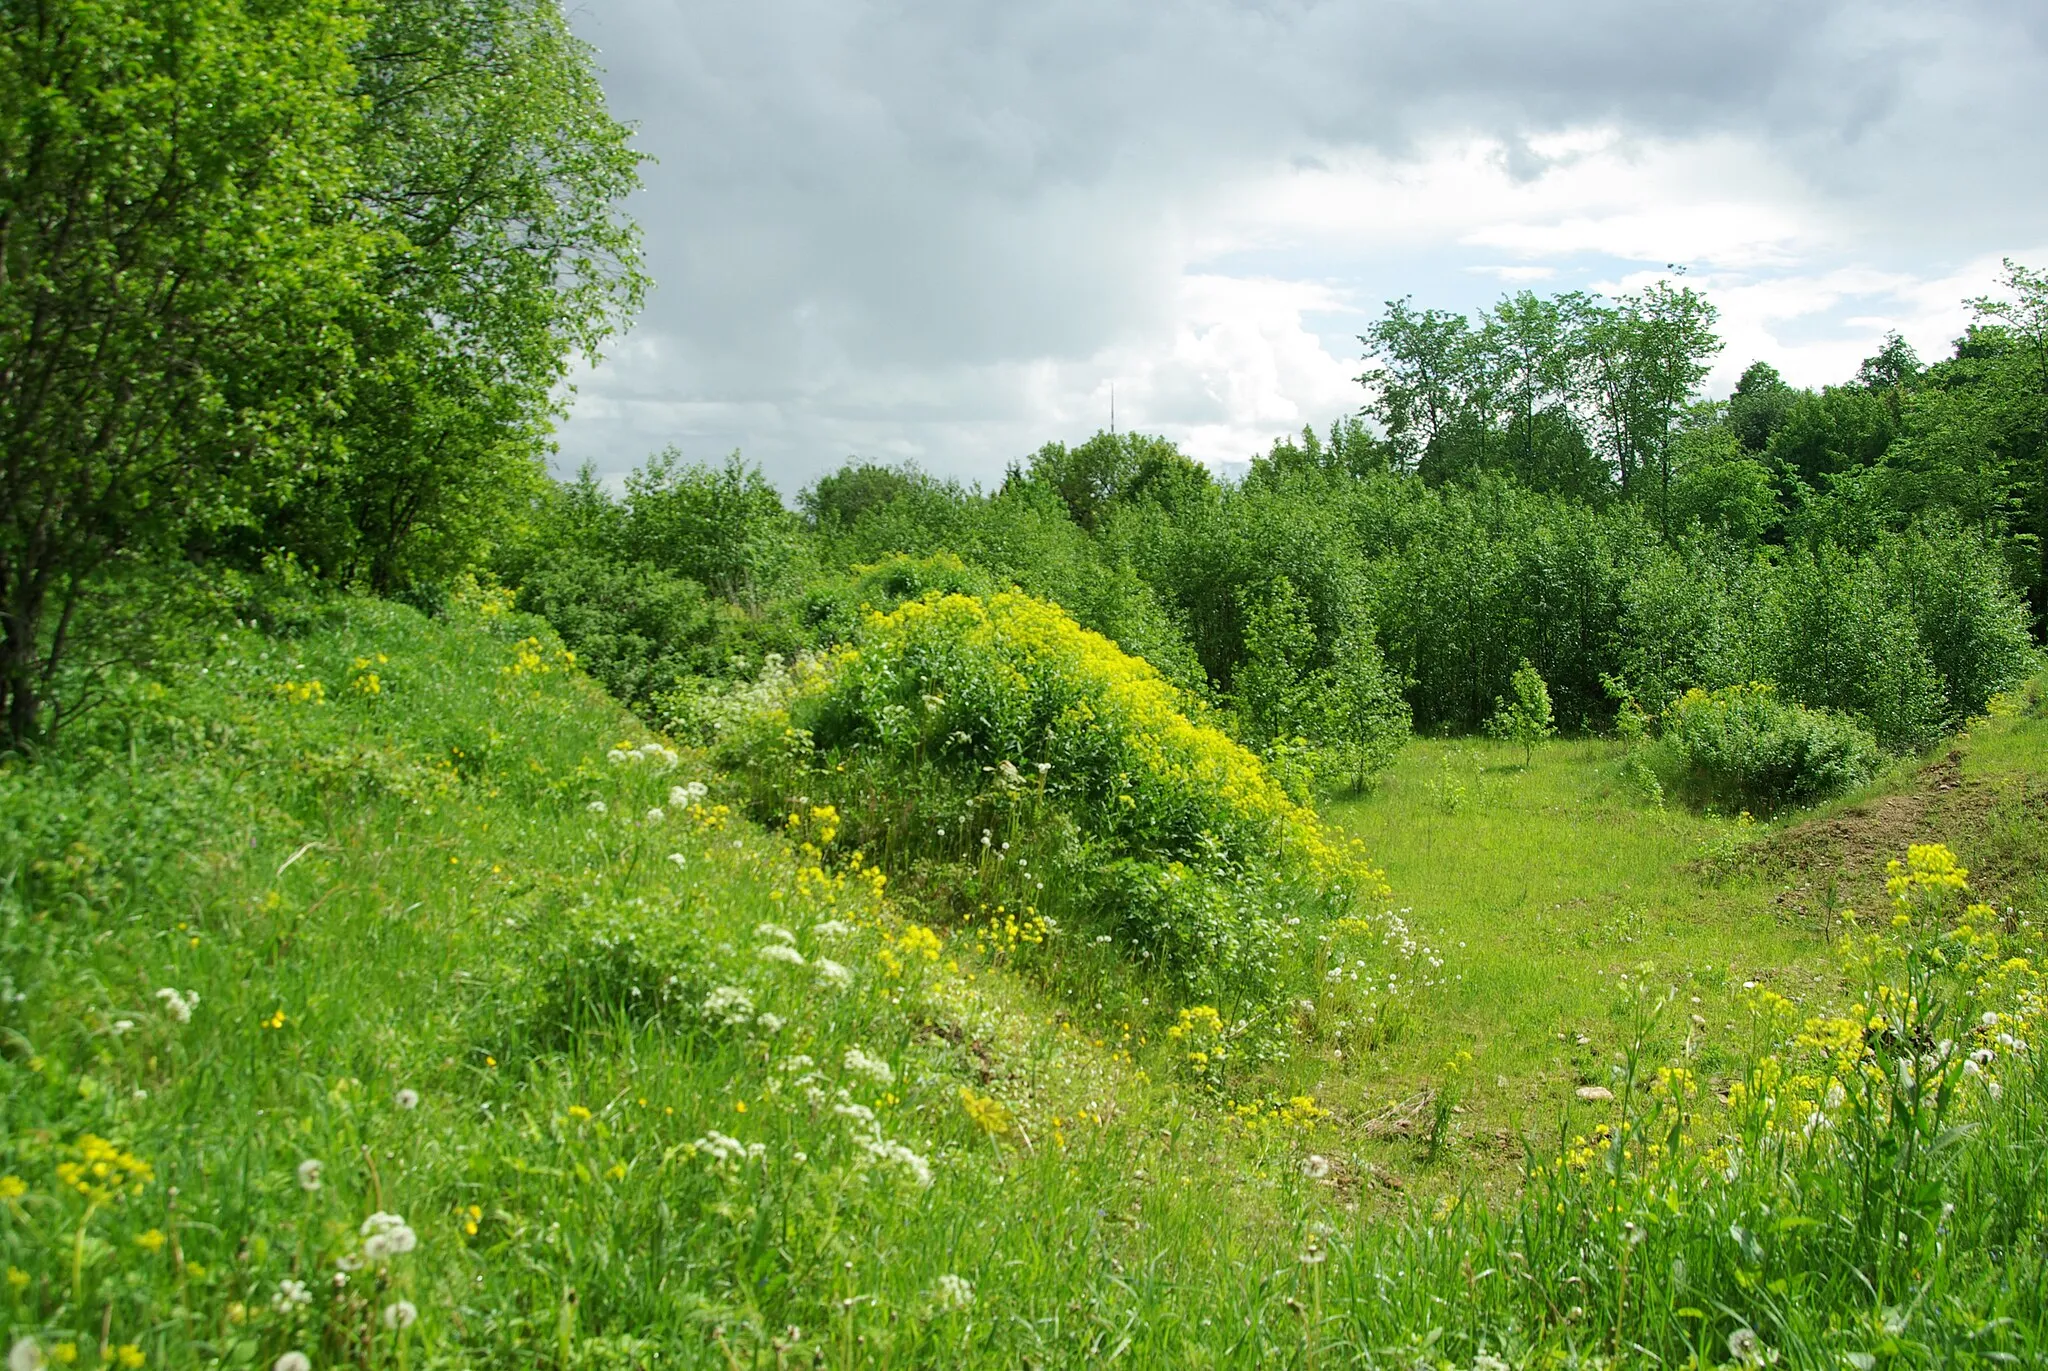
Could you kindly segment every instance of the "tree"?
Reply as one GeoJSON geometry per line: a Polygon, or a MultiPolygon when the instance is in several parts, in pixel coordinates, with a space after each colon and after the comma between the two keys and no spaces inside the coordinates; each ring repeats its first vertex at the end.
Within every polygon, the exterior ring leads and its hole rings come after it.
{"type": "Polygon", "coordinates": [[[194,528],[231,524],[323,455],[351,353],[346,321],[364,302],[372,233],[343,210],[354,172],[350,149],[360,122],[348,49],[361,32],[350,9],[307,0],[33,0],[7,6],[0,34],[0,695],[7,741],[18,746],[61,721],[42,712],[95,573],[124,555],[168,548],[194,528]]]}
{"type": "Polygon", "coordinates": [[[1509,696],[1497,699],[1495,712],[1488,724],[1488,731],[1497,738],[1524,747],[1525,767],[1533,760],[1533,746],[1556,733],[1549,690],[1540,673],[1525,658],[1510,680],[1509,696]]]}
{"type": "Polygon", "coordinates": [[[1669,535],[1673,440],[1721,342],[1713,331],[1718,311],[1694,290],[1659,281],[1638,294],[1618,297],[1613,306],[1582,309],[1579,392],[1591,415],[1621,490],[1654,501],[1661,529],[1669,535]],[[1641,489],[1647,476],[1653,489],[1641,489]]]}
{"type": "Polygon", "coordinates": [[[506,520],[545,480],[545,455],[571,357],[590,357],[638,305],[644,288],[636,229],[617,206],[638,184],[639,155],[628,145],[628,131],[609,116],[587,46],[572,36],[558,0],[386,0],[352,50],[364,112],[350,213],[378,242],[372,286],[348,319],[360,368],[337,428],[338,456],[274,515],[270,534],[341,579],[362,579],[378,591],[445,575],[480,558],[506,520]]]}
{"type": "Polygon", "coordinates": [[[1752,453],[1762,453],[1768,446],[1772,435],[1781,424],[1797,390],[1784,382],[1776,368],[1764,361],[1756,361],[1746,368],[1731,394],[1726,413],[1727,423],[1744,449],[1752,453]]]}
{"type": "Polygon", "coordinates": [[[1474,341],[1469,323],[1462,315],[1434,309],[1415,312],[1406,298],[1388,302],[1385,313],[1361,338],[1368,360],[1380,363],[1357,378],[1370,394],[1364,412],[1381,425],[1393,452],[1398,471],[1417,471],[1426,452],[1453,432],[1469,407],[1474,385],[1474,341]]]}

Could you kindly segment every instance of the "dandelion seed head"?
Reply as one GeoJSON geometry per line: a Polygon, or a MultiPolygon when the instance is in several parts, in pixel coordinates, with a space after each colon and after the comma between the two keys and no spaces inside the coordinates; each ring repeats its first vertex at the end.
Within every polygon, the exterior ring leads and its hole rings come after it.
{"type": "Polygon", "coordinates": [[[401,1299],[385,1307],[382,1314],[382,1320],[386,1328],[394,1331],[409,1328],[416,1321],[418,1313],[416,1306],[410,1301],[401,1299]]]}
{"type": "Polygon", "coordinates": [[[297,1182],[301,1189],[309,1193],[317,1191],[321,1188],[324,1168],[322,1162],[309,1158],[300,1162],[296,1169],[297,1182]]]}
{"type": "Polygon", "coordinates": [[[417,1091],[409,1087],[402,1088],[396,1093],[395,1100],[399,1108],[409,1111],[415,1109],[419,1103],[420,1097],[417,1091]]]}

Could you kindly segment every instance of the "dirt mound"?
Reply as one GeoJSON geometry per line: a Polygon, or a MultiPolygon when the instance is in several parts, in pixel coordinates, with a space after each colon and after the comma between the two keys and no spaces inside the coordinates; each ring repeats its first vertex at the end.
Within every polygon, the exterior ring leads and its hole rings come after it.
{"type": "Polygon", "coordinates": [[[1802,821],[1758,841],[1747,854],[1756,869],[1787,884],[1776,900],[1789,912],[1829,918],[1845,907],[1867,912],[1885,909],[1884,872],[1888,860],[1903,856],[1910,844],[1945,842],[1971,871],[1971,885],[1979,898],[2001,903],[2038,890],[2048,878],[2048,785],[2043,778],[2012,774],[1983,777],[1964,774],[1962,750],[1955,749],[1916,772],[1911,788],[1802,821]]]}

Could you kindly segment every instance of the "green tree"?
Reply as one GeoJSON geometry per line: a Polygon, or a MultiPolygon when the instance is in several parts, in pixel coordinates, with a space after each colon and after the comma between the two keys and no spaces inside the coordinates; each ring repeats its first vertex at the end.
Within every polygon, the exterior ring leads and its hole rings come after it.
{"type": "Polygon", "coordinates": [[[1765,451],[1773,434],[1782,423],[1797,391],[1784,382],[1777,369],[1766,362],[1756,361],[1746,368],[1731,394],[1726,413],[1727,422],[1743,448],[1752,454],[1765,451]]]}
{"type": "Polygon", "coordinates": [[[603,341],[637,306],[644,288],[636,229],[617,207],[638,184],[638,155],[607,110],[588,47],[572,35],[558,0],[389,0],[377,6],[353,54],[363,109],[350,215],[376,233],[374,286],[348,320],[360,366],[338,427],[339,455],[278,517],[277,537],[343,580],[360,578],[379,591],[448,574],[484,556],[492,539],[545,480],[545,455],[571,357],[594,358],[603,341]]]}
{"type": "Polygon", "coordinates": [[[758,470],[733,453],[721,466],[687,463],[673,447],[655,455],[626,478],[626,514],[622,535],[624,555],[697,582],[750,608],[795,582],[801,552],[793,516],[783,507],[779,494],[758,470]]]}
{"type": "Polygon", "coordinates": [[[1526,767],[1532,759],[1534,746],[1556,732],[1549,692],[1543,677],[1525,658],[1511,678],[1509,696],[1497,699],[1495,712],[1488,724],[1488,731],[1497,738],[1524,747],[1526,767]]]}
{"type": "Polygon", "coordinates": [[[347,212],[360,116],[349,50],[363,35],[354,9],[306,0],[31,0],[6,6],[0,25],[0,694],[6,738],[17,745],[59,722],[42,711],[96,572],[124,555],[165,549],[195,529],[230,525],[325,455],[351,352],[347,321],[362,305],[373,231],[347,212]]]}

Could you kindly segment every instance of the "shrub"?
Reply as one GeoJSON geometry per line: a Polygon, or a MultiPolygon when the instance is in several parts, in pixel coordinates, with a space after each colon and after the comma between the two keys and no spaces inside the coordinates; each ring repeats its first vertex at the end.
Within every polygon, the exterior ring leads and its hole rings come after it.
{"type": "Polygon", "coordinates": [[[1881,756],[1871,732],[1846,717],[1788,702],[1770,683],[1751,683],[1712,691],[1690,690],[1665,711],[1651,760],[1672,790],[1695,803],[1752,806],[1768,812],[1782,807],[1815,802],[1865,780],[1875,771],[1881,756]]]}
{"type": "Polygon", "coordinates": [[[1533,746],[1556,733],[1550,694],[1541,674],[1525,659],[1510,679],[1510,695],[1496,699],[1494,713],[1488,724],[1488,731],[1501,740],[1524,747],[1525,767],[1533,756],[1533,746]]]}
{"type": "Polygon", "coordinates": [[[865,620],[853,642],[787,675],[780,706],[729,734],[724,759],[753,776],[762,813],[799,798],[832,800],[846,819],[845,839],[905,871],[923,866],[967,917],[1005,930],[991,939],[1022,958],[1046,938],[1069,946],[1088,933],[1164,976],[1181,998],[1213,998],[1252,1015],[1273,1003],[1292,956],[1306,947],[1320,919],[1385,886],[1356,848],[1334,840],[1311,810],[1294,802],[1253,753],[1187,712],[1194,704],[1148,665],[1044,602],[1015,592],[983,597],[935,594],[865,620]]]}

